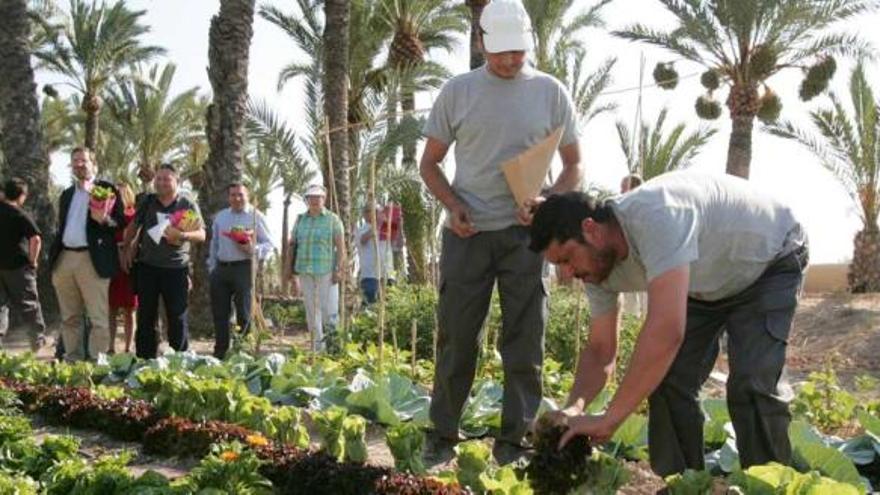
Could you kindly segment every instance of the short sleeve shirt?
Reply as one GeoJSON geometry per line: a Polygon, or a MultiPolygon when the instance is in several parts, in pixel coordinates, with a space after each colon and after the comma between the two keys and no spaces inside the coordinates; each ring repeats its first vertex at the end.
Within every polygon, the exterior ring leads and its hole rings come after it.
{"type": "Polygon", "coordinates": [[[148,265],[163,268],[183,268],[189,266],[190,256],[190,242],[185,242],[178,246],[170,245],[163,236],[157,245],[147,231],[159,223],[160,218],[165,218],[180,210],[193,210],[201,217],[201,213],[196,203],[183,195],[178,194],[174,201],[165,207],[155,194],[148,194],[141,199],[134,221],[137,226],[143,228],[140,238],[139,261],[148,265]]]}
{"type": "Polygon", "coordinates": [[[295,226],[293,236],[296,241],[296,252],[295,269],[297,273],[315,275],[323,275],[333,272],[336,259],[335,246],[335,239],[343,234],[343,225],[338,216],[325,208],[320,214],[314,216],[304,213],[300,215],[295,226]]]}
{"type": "Polygon", "coordinates": [[[373,278],[377,279],[382,278],[388,274],[383,274],[387,267],[392,266],[390,245],[388,240],[376,240],[374,236],[365,242],[361,242],[361,237],[372,230],[372,226],[365,222],[355,231],[355,241],[357,246],[359,269],[359,279],[373,278]],[[380,254],[377,256],[376,245],[380,254]]]}
{"type": "Polygon", "coordinates": [[[629,255],[613,269],[607,280],[598,285],[587,284],[587,292],[594,316],[606,313],[616,308],[618,293],[644,291],[652,280],[666,271],[686,265],[690,268],[689,297],[700,300],[713,301],[733,296],[755,282],[773,261],[792,252],[806,242],[806,235],[790,208],[766,194],[757,191],[745,180],[727,175],[709,175],[686,171],[665,174],[624,195],[611,199],[611,207],[624,232],[629,249],[629,255]]]}
{"type": "Polygon", "coordinates": [[[425,135],[449,145],[455,144],[454,152],[456,168],[451,187],[470,209],[476,229],[483,231],[500,230],[516,224],[516,203],[502,172],[501,165],[544,139],[559,128],[563,128],[560,148],[578,141],[576,118],[571,98],[565,87],[553,77],[527,66],[512,80],[497,77],[484,67],[450,79],[442,88],[423,130],[425,135]]]}
{"type": "Polygon", "coordinates": [[[9,270],[17,269],[27,265],[29,261],[28,255],[30,238],[41,235],[40,231],[31,217],[21,209],[4,201],[0,201],[0,241],[0,269],[9,270]]]}

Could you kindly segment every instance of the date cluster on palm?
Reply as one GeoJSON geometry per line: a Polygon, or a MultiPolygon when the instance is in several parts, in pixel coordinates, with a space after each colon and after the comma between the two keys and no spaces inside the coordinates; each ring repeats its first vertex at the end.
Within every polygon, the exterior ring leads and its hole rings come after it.
{"type": "Polygon", "coordinates": [[[831,56],[825,56],[818,62],[807,69],[806,76],[802,82],[800,88],[800,96],[803,101],[808,101],[822,93],[828,88],[830,81],[833,77],[836,71],[836,60],[831,56]]]}

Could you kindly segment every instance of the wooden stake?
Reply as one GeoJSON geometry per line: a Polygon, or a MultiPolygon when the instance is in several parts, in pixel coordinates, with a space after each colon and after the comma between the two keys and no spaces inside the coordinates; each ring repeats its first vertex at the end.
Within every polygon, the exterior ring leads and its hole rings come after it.
{"type": "Polygon", "coordinates": [[[417,370],[417,359],[416,355],[417,349],[417,320],[412,318],[411,331],[411,366],[413,378],[415,379],[417,370]]]}

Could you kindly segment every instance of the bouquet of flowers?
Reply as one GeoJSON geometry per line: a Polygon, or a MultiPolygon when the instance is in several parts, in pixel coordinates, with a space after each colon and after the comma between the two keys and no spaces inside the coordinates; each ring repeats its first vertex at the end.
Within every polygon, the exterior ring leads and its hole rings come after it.
{"type": "Polygon", "coordinates": [[[170,215],[170,222],[173,227],[183,232],[188,232],[198,230],[202,226],[200,216],[194,210],[190,209],[179,210],[170,215]]]}
{"type": "Polygon", "coordinates": [[[221,232],[221,236],[222,235],[240,244],[244,244],[248,243],[251,238],[253,231],[252,230],[240,225],[238,225],[233,227],[227,231],[221,232]]]}
{"type": "Polygon", "coordinates": [[[96,186],[91,189],[89,204],[90,208],[101,211],[110,211],[116,203],[116,195],[111,187],[96,186]]]}

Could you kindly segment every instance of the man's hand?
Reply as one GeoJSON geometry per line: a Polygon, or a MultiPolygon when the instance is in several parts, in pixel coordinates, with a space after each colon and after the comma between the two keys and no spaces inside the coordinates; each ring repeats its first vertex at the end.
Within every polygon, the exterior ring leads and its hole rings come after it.
{"type": "Polygon", "coordinates": [[[109,218],[109,212],[105,209],[98,209],[89,207],[89,209],[91,218],[97,223],[103,225],[107,223],[109,218]]]}
{"type": "Polygon", "coordinates": [[[247,236],[247,242],[242,243],[238,242],[235,243],[240,250],[248,255],[252,255],[254,251],[253,232],[247,236]]]}
{"type": "Polygon", "coordinates": [[[542,420],[544,420],[555,426],[567,426],[569,418],[577,417],[583,413],[583,408],[578,405],[572,405],[565,408],[547,412],[542,416],[542,420]]]}
{"type": "Polygon", "coordinates": [[[168,243],[176,246],[180,246],[185,241],[184,236],[182,231],[174,227],[169,225],[164,231],[164,235],[168,243]]]}
{"type": "Polygon", "coordinates": [[[467,238],[476,234],[477,230],[474,228],[470,214],[467,208],[463,206],[457,206],[457,207],[449,211],[451,222],[451,228],[456,235],[461,238],[467,238]]]}
{"type": "Polygon", "coordinates": [[[567,418],[567,422],[568,428],[560,440],[559,449],[563,448],[571,439],[578,435],[586,435],[594,445],[604,443],[609,441],[618,427],[607,415],[597,415],[583,414],[567,418]]]}
{"type": "Polygon", "coordinates": [[[517,219],[520,224],[524,226],[530,226],[533,219],[534,213],[538,206],[547,199],[543,197],[539,196],[525,201],[523,205],[517,209],[517,219]]]}

